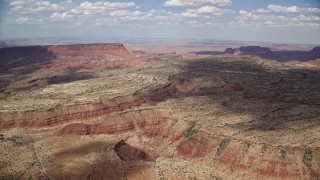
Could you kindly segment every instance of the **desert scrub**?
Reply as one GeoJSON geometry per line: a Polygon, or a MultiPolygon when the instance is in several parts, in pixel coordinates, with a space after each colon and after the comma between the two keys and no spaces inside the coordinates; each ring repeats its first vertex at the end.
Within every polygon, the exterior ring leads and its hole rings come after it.
{"type": "Polygon", "coordinates": [[[243,159],[248,152],[250,147],[250,143],[246,142],[243,146],[241,154],[240,159],[243,159]]]}
{"type": "Polygon", "coordinates": [[[303,161],[304,165],[308,168],[306,168],[307,172],[310,177],[310,179],[313,179],[313,174],[312,170],[313,171],[311,167],[311,161],[313,156],[312,154],[313,152],[311,148],[310,147],[306,147],[308,148],[305,148],[303,159],[303,161]]]}
{"type": "Polygon", "coordinates": [[[196,129],[194,129],[194,128],[196,124],[194,121],[190,127],[189,127],[185,133],[184,132],[185,137],[190,138],[196,133],[199,131],[196,129]]]}
{"type": "Polygon", "coordinates": [[[221,180],[223,179],[218,176],[213,176],[214,180],[221,180]]]}
{"type": "Polygon", "coordinates": [[[263,145],[262,149],[261,150],[262,155],[263,154],[268,150],[268,146],[267,145],[263,145]]]}
{"type": "Polygon", "coordinates": [[[286,155],[286,151],[282,149],[281,148],[280,155],[281,159],[285,159],[286,155]]]}
{"type": "Polygon", "coordinates": [[[217,148],[216,154],[216,158],[218,158],[226,148],[230,142],[230,139],[226,138],[225,138],[221,140],[217,148]]]}
{"type": "Polygon", "coordinates": [[[309,77],[309,73],[305,72],[302,72],[301,75],[303,79],[305,79],[309,77]]]}
{"type": "Polygon", "coordinates": [[[307,147],[304,152],[303,160],[304,164],[308,167],[312,166],[311,165],[310,163],[312,158],[312,154],[313,152],[311,148],[307,147]]]}

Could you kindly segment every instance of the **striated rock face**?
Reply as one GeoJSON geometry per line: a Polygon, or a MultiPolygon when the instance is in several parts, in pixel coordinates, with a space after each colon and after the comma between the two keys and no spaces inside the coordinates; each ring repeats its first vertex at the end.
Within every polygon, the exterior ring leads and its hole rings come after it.
{"type": "Polygon", "coordinates": [[[80,45],[63,45],[41,46],[12,47],[0,48],[0,55],[3,59],[0,63],[0,69],[1,73],[30,73],[36,71],[64,71],[84,69],[105,68],[109,68],[133,66],[142,63],[138,61],[133,54],[132,54],[125,48],[123,44],[82,44],[80,45]]]}
{"type": "MultiPolygon", "coordinates": [[[[320,177],[319,168],[320,147],[296,146],[290,146],[259,142],[238,138],[220,133],[203,130],[202,124],[196,123],[190,123],[181,121],[177,122],[172,121],[173,112],[167,112],[152,110],[145,111],[133,111],[115,116],[99,125],[79,124],[71,124],[65,127],[60,133],[65,134],[95,135],[100,134],[121,134],[131,132],[139,133],[141,137],[146,137],[152,140],[149,145],[145,145],[144,149],[135,147],[122,140],[115,145],[114,149],[117,155],[124,161],[153,161],[157,157],[165,157],[169,155],[165,150],[170,143],[175,149],[176,155],[170,158],[189,160],[199,164],[204,163],[203,168],[211,167],[206,171],[213,172],[218,172],[219,176],[223,178],[250,179],[262,178],[281,179],[316,179],[320,177]],[[86,133],[83,133],[84,128],[86,133]]],[[[175,163],[170,165],[176,167],[175,163]]],[[[192,166],[187,168],[193,168],[192,166]]]]}

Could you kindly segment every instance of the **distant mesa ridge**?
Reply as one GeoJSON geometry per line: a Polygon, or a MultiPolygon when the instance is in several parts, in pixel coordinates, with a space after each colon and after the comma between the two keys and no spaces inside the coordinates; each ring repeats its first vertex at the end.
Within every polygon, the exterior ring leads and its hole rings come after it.
{"type": "Polygon", "coordinates": [[[237,53],[246,55],[255,54],[268,54],[272,53],[270,49],[268,47],[252,46],[243,46],[238,49],[237,49],[235,53],[237,54],[237,53]]]}
{"type": "Polygon", "coordinates": [[[2,57],[5,56],[10,56],[14,55],[13,53],[17,54],[16,55],[20,54],[24,54],[41,53],[39,54],[46,53],[55,53],[53,54],[60,53],[69,53],[73,51],[109,51],[111,52],[117,50],[127,51],[127,50],[123,44],[117,43],[105,43],[103,44],[85,44],[65,45],[59,45],[31,46],[10,47],[4,48],[0,48],[0,54],[2,57]]]}
{"type": "Polygon", "coordinates": [[[316,46],[318,47],[314,47],[311,51],[311,52],[318,53],[320,54],[320,46],[316,46]]]}
{"type": "Polygon", "coordinates": [[[3,73],[29,73],[32,71],[50,70],[55,71],[57,70],[64,71],[84,69],[107,68],[114,68],[130,66],[134,66],[142,63],[129,51],[128,51],[124,45],[119,43],[104,43],[102,44],[84,44],[62,45],[29,46],[14,47],[0,48],[0,55],[1,59],[0,64],[0,70],[3,73]]]}
{"type": "Polygon", "coordinates": [[[225,51],[226,54],[230,54],[245,55],[260,55],[271,54],[272,52],[268,47],[252,46],[242,46],[238,48],[227,48],[225,51]]]}
{"type": "Polygon", "coordinates": [[[320,58],[320,47],[315,47],[310,51],[271,51],[270,48],[266,47],[254,46],[242,46],[238,48],[229,48],[225,49],[224,53],[226,54],[245,55],[253,55],[261,57],[261,58],[275,60],[280,62],[293,61],[301,61],[301,62],[313,60],[320,58]]]}

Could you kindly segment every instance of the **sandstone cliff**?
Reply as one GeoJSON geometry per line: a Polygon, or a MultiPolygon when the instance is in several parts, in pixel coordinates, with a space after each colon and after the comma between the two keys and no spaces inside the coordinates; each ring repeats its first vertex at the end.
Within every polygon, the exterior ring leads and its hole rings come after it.
{"type": "Polygon", "coordinates": [[[126,49],[123,44],[82,44],[80,45],[61,45],[39,46],[14,47],[2,48],[0,50],[0,57],[2,58],[0,64],[0,73],[30,73],[36,71],[61,71],[85,69],[104,68],[126,67],[142,63],[137,58],[126,49]]]}

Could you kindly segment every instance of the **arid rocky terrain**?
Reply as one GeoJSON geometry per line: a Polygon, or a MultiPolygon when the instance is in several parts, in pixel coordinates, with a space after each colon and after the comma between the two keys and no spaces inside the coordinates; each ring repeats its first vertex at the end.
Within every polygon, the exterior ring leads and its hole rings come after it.
{"type": "Polygon", "coordinates": [[[316,180],[320,178],[320,66],[315,63],[305,64],[286,64],[249,55],[226,54],[211,56],[201,59],[183,59],[177,53],[162,54],[146,53],[137,51],[133,54],[121,44],[96,44],[90,45],[37,46],[27,47],[16,47],[0,49],[0,179],[168,179],[288,179],[305,179],[316,180]]]}

